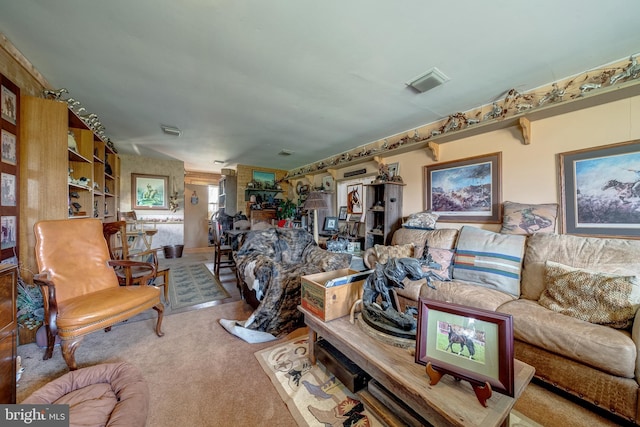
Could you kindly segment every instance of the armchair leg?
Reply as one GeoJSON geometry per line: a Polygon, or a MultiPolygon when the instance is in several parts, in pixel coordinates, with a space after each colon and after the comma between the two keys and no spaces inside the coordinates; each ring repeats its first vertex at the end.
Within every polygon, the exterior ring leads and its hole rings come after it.
{"type": "Polygon", "coordinates": [[[161,303],[157,305],[152,308],[158,312],[158,317],[156,327],[156,332],[157,336],[161,337],[165,334],[161,331],[161,324],[163,319],[164,305],[161,303]]]}
{"type": "Polygon", "coordinates": [[[43,360],[47,360],[51,358],[52,357],[55,344],[55,338],[56,338],[48,324],[45,324],[45,329],[47,337],[47,347],[45,353],[43,357],[43,360]]]}
{"type": "Polygon", "coordinates": [[[84,337],[80,336],[70,340],[63,340],[61,343],[63,357],[67,365],[71,371],[76,370],[77,366],[74,355],[77,348],[80,343],[84,337]]]}

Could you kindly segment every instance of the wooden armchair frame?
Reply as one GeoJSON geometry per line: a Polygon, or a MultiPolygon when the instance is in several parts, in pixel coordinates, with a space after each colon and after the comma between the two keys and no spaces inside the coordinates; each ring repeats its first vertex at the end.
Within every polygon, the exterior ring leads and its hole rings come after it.
{"type": "Polygon", "coordinates": [[[96,219],[69,219],[63,220],[39,221],[34,227],[36,241],[35,252],[40,273],[34,276],[34,282],[39,285],[43,294],[47,343],[44,359],[49,359],[53,353],[56,335],[60,338],[63,357],[70,370],[76,370],[75,351],[85,335],[103,329],[108,330],[111,326],[152,308],[158,313],[155,331],[158,336],[163,336],[161,329],[164,307],[160,300],[160,290],[152,286],[120,286],[112,265],[147,268],[151,276],[155,275],[155,268],[152,264],[123,260],[111,260],[107,244],[102,233],[102,223],[96,219]]]}

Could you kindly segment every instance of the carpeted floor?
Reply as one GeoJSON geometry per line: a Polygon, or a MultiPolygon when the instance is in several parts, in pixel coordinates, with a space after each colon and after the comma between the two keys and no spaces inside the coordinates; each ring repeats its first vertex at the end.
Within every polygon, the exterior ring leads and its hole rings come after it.
{"type": "MultiPolygon", "coordinates": [[[[306,329],[301,329],[275,342],[249,344],[228,333],[218,323],[219,319],[247,319],[253,310],[239,297],[233,272],[223,270],[220,281],[232,297],[199,306],[186,307],[166,317],[163,323],[164,338],[157,337],[153,330],[155,323],[152,319],[118,324],[109,333],[97,332],[86,336],[75,353],[79,367],[108,362],[127,361],[137,366],[142,372],[150,388],[150,406],[147,426],[159,427],[180,425],[189,426],[294,426],[298,425],[254,355],[258,351],[298,337],[306,336],[306,329]]],[[[517,411],[544,426],[553,427],[574,427],[613,426],[617,424],[532,383],[527,388],[514,407],[517,411]]],[[[55,348],[53,359],[42,361],[43,350],[34,343],[18,346],[25,370],[18,387],[18,402],[49,381],[68,372],[59,347],[55,348]]],[[[164,260],[171,265],[190,263],[212,263],[211,254],[195,254],[184,259],[164,260]]]]}

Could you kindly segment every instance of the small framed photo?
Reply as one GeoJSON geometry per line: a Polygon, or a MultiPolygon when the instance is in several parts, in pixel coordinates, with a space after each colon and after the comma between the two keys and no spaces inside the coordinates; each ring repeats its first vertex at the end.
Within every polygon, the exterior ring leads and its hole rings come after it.
{"type": "Polygon", "coordinates": [[[349,221],[356,222],[360,222],[361,220],[362,214],[351,214],[349,218],[349,221]]]}
{"type": "Polygon", "coordinates": [[[400,163],[396,162],[388,165],[389,177],[390,178],[392,178],[396,176],[399,176],[399,164],[400,163]]]}
{"type": "Polygon", "coordinates": [[[168,186],[169,176],[141,174],[137,174],[131,173],[132,185],[132,209],[169,209],[168,202],[168,186]]]}
{"type": "Polygon", "coordinates": [[[13,134],[5,130],[1,130],[1,161],[12,165],[16,165],[17,158],[16,153],[16,136],[13,134]]]}
{"type": "Polygon", "coordinates": [[[416,363],[425,365],[429,363],[435,370],[470,382],[475,385],[483,385],[488,382],[493,390],[514,397],[514,374],[513,323],[511,315],[449,303],[420,298],[418,309],[418,321],[415,359],[416,363]]]}
{"type": "Polygon", "coordinates": [[[339,231],[338,222],[338,218],[336,217],[325,217],[323,231],[328,231],[335,232],[339,231]]]}
{"type": "Polygon", "coordinates": [[[0,241],[0,249],[4,249],[16,247],[17,237],[16,216],[2,216],[0,219],[1,228],[0,241]]]}
{"type": "Polygon", "coordinates": [[[627,142],[568,152],[559,154],[562,213],[562,233],[590,236],[639,239],[640,235],[640,140],[627,142]]]}
{"type": "Polygon", "coordinates": [[[1,85],[0,99],[1,107],[1,114],[2,118],[6,120],[15,125],[17,116],[17,99],[16,94],[6,87],[1,85]]]}
{"type": "Polygon", "coordinates": [[[339,209],[339,214],[338,219],[342,221],[347,220],[347,206],[341,206],[339,209]]]}
{"type": "Polygon", "coordinates": [[[16,206],[16,176],[11,174],[1,173],[0,176],[0,205],[5,206],[16,206]]]}

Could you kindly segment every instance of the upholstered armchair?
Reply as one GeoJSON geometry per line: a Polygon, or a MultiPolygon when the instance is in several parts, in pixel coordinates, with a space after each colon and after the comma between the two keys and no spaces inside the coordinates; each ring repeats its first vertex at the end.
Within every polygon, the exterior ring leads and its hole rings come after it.
{"type": "Polygon", "coordinates": [[[255,308],[251,322],[246,328],[270,333],[276,336],[281,336],[303,325],[302,315],[297,309],[301,299],[301,276],[350,267],[351,254],[329,252],[318,247],[311,234],[304,230],[293,228],[270,228],[265,230],[254,230],[247,232],[241,247],[236,254],[238,276],[241,281],[242,293],[245,300],[255,308]]]}
{"type": "Polygon", "coordinates": [[[159,312],[155,330],[157,336],[162,336],[161,327],[164,307],[160,300],[160,290],[152,286],[120,286],[112,266],[126,261],[111,261],[101,222],[96,219],[70,219],[62,220],[39,221],[34,227],[36,241],[35,250],[39,273],[34,278],[34,282],[40,286],[44,298],[45,326],[47,333],[47,347],[44,358],[48,360],[52,356],[56,335],[60,338],[63,357],[71,371],[77,368],[74,354],[76,349],[85,335],[102,329],[108,329],[113,325],[151,308],[159,312]]]}

